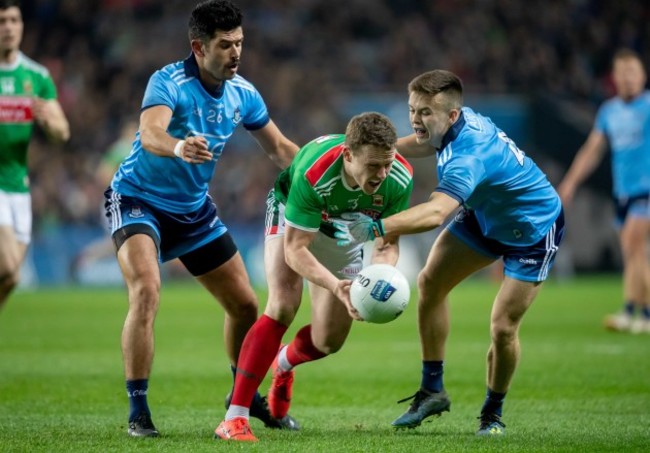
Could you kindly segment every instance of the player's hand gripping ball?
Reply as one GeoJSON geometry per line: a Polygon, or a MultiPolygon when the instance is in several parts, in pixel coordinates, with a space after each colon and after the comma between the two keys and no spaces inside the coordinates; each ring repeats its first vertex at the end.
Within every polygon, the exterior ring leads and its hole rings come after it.
{"type": "Polygon", "coordinates": [[[357,275],[350,288],[350,295],[351,303],[365,321],[380,324],[389,322],[397,318],[408,305],[410,298],[410,286],[406,278],[396,267],[386,264],[372,264],[362,269],[357,275]]]}

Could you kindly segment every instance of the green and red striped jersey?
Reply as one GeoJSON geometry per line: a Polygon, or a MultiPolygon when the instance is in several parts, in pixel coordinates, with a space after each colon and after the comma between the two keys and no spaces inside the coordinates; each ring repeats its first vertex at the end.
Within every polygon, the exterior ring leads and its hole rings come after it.
{"type": "Polygon", "coordinates": [[[303,147],[295,157],[290,167],[284,170],[276,180],[275,189],[276,199],[285,204],[285,217],[288,224],[304,230],[315,231],[322,229],[325,233],[332,228],[330,219],[340,217],[342,213],[361,212],[375,219],[386,217],[407,208],[413,187],[412,177],[413,173],[412,166],[398,153],[387,177],[375,193],[368,195],[359,188],[351,188],[345,181],[343,174],[343,148],[345,135],[326,135],[312,141],[303,147]]]}
{"type": "Polygon", "coordinates": [[[11,64],[0,64],[0,190],[21,193],[28,192],[29,188],[27,164],[27,154],[29,143],[32,133],[34,120],[32,108],[32,99],[36,97],[48,100],[56,99],[56,89],[53,81],[47,69],[19,52],[17,60],[11,64]]]}

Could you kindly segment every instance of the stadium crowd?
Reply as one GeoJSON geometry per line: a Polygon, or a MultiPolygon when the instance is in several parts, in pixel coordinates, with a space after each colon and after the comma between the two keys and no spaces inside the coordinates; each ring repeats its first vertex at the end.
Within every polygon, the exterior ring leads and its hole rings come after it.
{"type": "MultiPolygon", "coordinates": [[[[650,4],[631,0],[533,0],[525,3],[514,0],[465,0],[454,2],[424,2],[416,0],[239,0],[238,4],[245,12],[246,47],[243,54],[241,74],[253,82],[264,96],[273,117],[288,137],[300,144],[324,131],[341,132],[346,118],[337,111],[337,99],[363,92],[405,92],[406,83],[418,72],[436,67],[450,69],[462,78],[469,93],[517,93],[527,95],[542,93],[595,106],[614,92],[608,75],[611,56],[621,45],[637,50],[646,62],[650,60],[650,4]]],[[[37,135],[30,152],[35,235],[49,226],[72,222],[98,225],[103,221],[99,213],[104,187],[96,181],[95,171],[103,154],[118,137],[121,125],[137,113],[149,75],[168,61],[185,58],[190,48],[184,37],[189,6],[186,1],[128,0],[27,0],[22,3],[26,28],[22,52],[48,66],[57,84],[60,100],[71,124],[72,140],[60,149],[54,149],[37,135]]],[[[265,195],[278,171],[246,138],[230,142],[217,169],[220,191],[214,194],[226,222],[262,222],[265,195]]]]}

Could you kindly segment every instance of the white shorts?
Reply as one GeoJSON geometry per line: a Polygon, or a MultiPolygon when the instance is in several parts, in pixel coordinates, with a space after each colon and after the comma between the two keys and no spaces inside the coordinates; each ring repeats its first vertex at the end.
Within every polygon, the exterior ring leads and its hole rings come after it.
{"type": "MultiPolygon", "coordinates": [[[[319,231],[308,248],[318,261],[338,278],[343,279],[353,279],[363,267],[363,243],[353,243],[347,246],[337,246],[337,239],[328,236],[321,231],[319,231]]],[[[275,199],[272,190],[267,199],[266,226],[265,231],[265,240],[277,237],[282,237],[285,233],[285,215],[284,205],[275,199]]]]}
{"type": "Polygon", "coordinates": [[[31,196],[29,193],[10,193],[0,190],[0,226],[9,226],[13,228],[17,240],[22,243],[29,244],[31,239],[32,219],[31,196]]]}

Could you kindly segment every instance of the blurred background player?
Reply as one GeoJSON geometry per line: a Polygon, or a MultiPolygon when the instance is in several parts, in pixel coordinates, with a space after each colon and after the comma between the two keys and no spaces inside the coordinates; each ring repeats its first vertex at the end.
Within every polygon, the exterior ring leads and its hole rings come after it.
{"type": "MultiPolygon", "coordinates": [[[[289,165],[298,147],[284,136],[270,119],[265,103],[253,85],[238,74],[243,43],[242,14],[238,7],[228,1],[211,0],[195,5],[189,21],[190,57],[170,64],[155,72],[149,80],[142,103],[139,127],[131,154],[120,166],[106,194],[106,211],[117,253],[117,257],[128,291],[129,307],[122,333],[122,349],[127,392],[130,405],[128,432],[133,437],[155,437],[159,434],[152,421],[147,399],[148,385],[154,354],[154,320],[159,306],[161,281],[159,263],[178,257],[188,270],[225,309],[224,341],[233,372],[244,337],[257,318],[258,301],[250,283],[241,255],[208,194],[208,186],[224,146],[240,122],[252,134],[269,157],[282,169],[289,165]]],[[[267,426],[283,427],[269,417],[265,402],[257,393],[252,405],[267,426]]]]}
{"type": "MultiPolygon", "coordinates": [[[[397,135],[389,119],[379,113],[365,113],[351,118],[344,135],[326,135],[312,141],[302,148],[289,168],[281,173],[267,200],[265,264],[269,293],[265,311],[248,333],[242,346],[231,404],[222,423],[215,430],[216,436],[222,439],[240,441],[257,441],[248,424],[249,402],[272,365],[273,379],[269,393],[269,407],[273,416],[280,419],[287,415],[290,404],[295,365],[323,358],[338,351],[344,344],[354,319],[360,319],[349,298],[349,288],[352,280],[362,267],[364,241],[349,240],[346,246],[337,247],[332,220],[360,212],[376,219],[407,209],[412,189],[412,168],[395,150],[397,135]],[[291,342],[279,350],[283,336],[295,317],[301,302],[303,278],[308,280],[312,310],[311,323],[301,328],[291,342]]],[[[372,262],[395,265],[399,256],[398,237],[393,236],[388,240],[378,240],[374,245],[372,262]]]]}
{"type": "Polygon", "coordinates": [[[11,292],[19,282],[19,273],[31,238],[32,218],[27,159],[28,148],[35,122],[51,141],[59,143],[67,141],[70,133],[67,119],[57,99],[56,87],[47,69],[29,58],[19,50],[24,28],[19,0],[0,0],[0,309],[4,306],[11,292]]]}
{"type": "MultiPolygon", "coordinates": [[[[133,148],[133,144],[138,128],[138,121],[134,119],[127,119],[120,129],[120,134],[117,140],[112,143],[100,160],[95,173],[95,183],[104,190],[109,186],[117,170],[122,162],[130,153],[133,148]]],[[[109,234],[105,234],[100,238],[84,247],[76,258],[73,264],[72,273],[76,281],[81,281],[81,275],[94,265],[97,262],[109,258],[115,258],[115,251],[112,240],[109,234]]],[[[105,218],[105,213],[102,205],[101,215],[105,218]]]]}
{"type": "Polygon", "coordinates": [[[613,185],[613,195],[616,207],[616,221],[623,258],[623,288],[624,302],[622,312],[607,316],[604,321],[605,327],[611,330],[650,333],[650,262],[648,258],[648,248],[650,236],[650,91],[645,89],[646,73],[640,58],[633,50],[621,49],[614,55],[612,76],[617,95],[608,100],[599,108],[593,128],[557,190],[565,204],[571,202],[577,188],[595,169],[602,160],[608,145],[611,150],[613,185]]]}
{"type": "Polygon", "coordinates": [[[564,221],[560,199],[543,172],[489,119],[463,106],[463,89],[461,79],[449,71],[435,70],[417,76],[409,84],[409,119],[415,134],[399,140],[398,149],[407,156],[417,157],[437,153],[438,186],[427,201],[388,218],[375,220],[365,216],[347,225],[340,225],[341,235],[349,234],[357,240],[371,240],[378,236],[390,239],[394,235],[421,233],[440,226],[459,207],[463,208],[436,239],[423,269],[418,276],[418,318],[422,352],[422,375],[420,388],[414,395],[401,401],[413,400],[408,410],[391,423],[397,428],[415,428],[426,418],[449,410],[451,403],[443,384],[443,369],[449,326],[448,295],[453,288],[472,274],[502,257],[504,264],[504,278],[493,304],[490,323],[491,342],[487,356],[487,395],[480,413],[479,436],[503,435],[506,427],[501,420],[503,403],[519,360],[520,347],[518,332],[523,316],[536,297],[553,264],[564,230],[564,221]]]}

